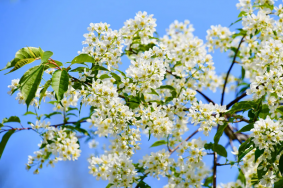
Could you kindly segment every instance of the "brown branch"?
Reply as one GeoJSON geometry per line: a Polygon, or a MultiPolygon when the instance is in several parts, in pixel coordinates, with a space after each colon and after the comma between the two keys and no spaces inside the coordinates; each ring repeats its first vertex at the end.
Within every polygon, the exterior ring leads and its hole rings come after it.
{"type": "Polygon", "coordinates": [[[215,152],[213,152],[214,156],[213,161],[214,166],[213,164],[213,188],[216,188],[216,183],[217,185],[216,180],[217,166],[217,153],[215,152]]]}
{"type": "MultiPolygon", "coordinates": [[[[187,141],[191,138],[197,133],[198,133],[198,129],[195,131],[189,136],[184,140],[187,141]]],[[[178,144],[170,153],[170,155],[178,149],[183,142],[182,142],[178,144]]]]}
{"type": "Polygon", "coordinates": [[[226,87],[228,80],[229,75],[232,69],[234,64],[235,64],[236,58],[241,45],[244,40],[245,35],[244,35],[241,40],[236,51],[231,65],[227,73],[224,84],[221,97],[221,105],[223,105],[225,92],[226,87]]]}
{"type": "Polygon", "coordinates": [[[211,102],[214,106],[215,104],[215,102],[213,101],[208,97],[200,91],[199,90],[195,90],[201,95],[210,103],[211,102]]]}
{"type": "Polygon", "coordinates": [[[236,103],[240,100],[246,96],[247,96],[247,93],[246,92],[236,98],[228,104],[227,104],[226,108],[227,110],[236,103]]]}
{"type": "MultiPolygon", "coordinates": [[[[2,128],[3,132],[2,130],[1,133],[7,131],[13,130],[17,131],[26,130],[35,130],[31,127],[26,127],[28,128],[22,127],[20,128],[12,128],[3,130],[2,128]]],[[[72,124],[79,123],[77,121],[75,122],[69,122],[53,125],[49,125],[56,128],[59,126],[60,126],[68,124],[72,124]]],[[[87,122],[85,120],[83,121],[78,121],[81,123],[87,122]]]]}

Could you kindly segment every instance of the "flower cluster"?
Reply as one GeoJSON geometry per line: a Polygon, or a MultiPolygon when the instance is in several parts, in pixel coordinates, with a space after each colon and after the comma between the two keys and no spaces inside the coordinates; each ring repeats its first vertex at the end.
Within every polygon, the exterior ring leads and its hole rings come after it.
{"type": "Polygon", "coordinates": [[[198,101],[200,102],[194,102],[190,108],[188,116],[192,118],[190,123],[194,123],[194,125],[200,124],[200,126],[199,131],[203,131],[204,135],[208,136],[213,127],[217,127],[218,123],[219,125],[223,125],[223,123],[225,120],[225,118],[224,117],[220,117],[220,113],[226,112],[226,106],[214,105],[211,103],[207,104],[203,104],[202,101],[198,101]]]}
{"type": "Polygon", "coordinates": [[[214,70],[215,68],[212,59],[211,55],[207,54],[206,48],[202,40],[198,38],[193,35],[194,28],[187,19],[184,23],[176,21],[170,25],[166,35],[161,39],[162,44],[166,47],[167,55],[166,53],[168,63],[170,63],[169,69],[172,73],[168,72],[174,76],[167,77],[167,83],[171,83],[175,86],[184,85],[181,87],[187,87],[193,89],[197,89],[208,88],[214,91],[222,82],[221,78],[216,75],[214,70]],[[182,78],[184,79],[176,79],[176,76],[182,78]]]}
{"type": "Polygon", "coordinates": [[[68,131],[63,128],[58,128],[53,126],[49,126],[50,123],[45,124],[45,122],[41,123],[37,121],[35,126],[33,123],[31,127],[39,131],[43,129],[46,131],[42,133],[43,139],[42,143],[38,145],[41,149],[38,151],[34,152],[35,156],[28,156],[28,162],[26,168],[29,170],[33,166],[37,166],[37,169],[33,172],[38,175],[40,169],[43,167],[44,162],[48,161],[47,166],[50,165],[54,168],[54,163],[63,160],[63,161],[70,160],[77,160],[81,152],[77,137],[76,138],[76,133],[68,131]],[[51,154],[55,156],[55,159],[50,158],[51,154]]]}
{"type": "Polygon", "coordinates": [[[88,54],[94,57],[95,62],[101,65],[106,64],[108,69],[117,68],[118,68],[118,64],[120,63],[120,57],[122,52],[123,44],[123,38],[120,33],[116,30],[113,31],[110,27],[110,25],[106,23],[91,23],[89,28],[88,26],[88,29],[89,33],[85,34],[84,33],[85,41],[82,42],[88,46],[84,47],[83,47],[82,51],[78,53],[87,54],[88,54]]]}
{"type": "Polygon", "coordinates": [[[89,165],[89,169],[90,169],[89,173],[96,177],[97,180],[101,179],[104,180],[109,180],[109,183],[113,185],[115,187],[132,187],[132,183],[136,182],[136,177],[137,173],[133,164],[131,160],[127,157],[124,155],[111,154],[107,155],[103,155],[99,158],[93,156],[88,159],[89,165]]]}
{"type": "Polygon", "coordinates": [[[170,157],[170,153],[164,149],[163,150],[156,152],[151,152],[151,154],[149,155],[145,155],[142,160],[139,160],[139,164],[143,165],[141,166],[145,168],[146,168],[145,173],[149,173],[151,176],[159,178],[158,176],[160,175],[164,177],[168,174],[169,174],[168,172],[174,161],[174,159],[172,158],[168,158],[170,157]]]}
{"type": "Polygon", "coordinates": [[[152,39],[153,35],[156,30],[155,27],[157,26],[155,22],[157,21],[153,17],[153,15],[147,15],[147,12],[143,12],[139,11],[136,15],[134,19],[130,19],[125,22],[123,27],[119,30],[119,33],[123,36],[125,40],[125,44],[128,45],[128,49],[132,48],[136,48],[139,46],[138,44],[131,46],[133,43],[136,37],[140,38],[141,44],[145,44],[154,43],[157,41],[154,39],[152,39]]]}
{"type": "Polygon", "coordinates": [[[233,39],[231,37],[233,34],[234,33],[230,31],[229,28],[218,25],[219,26],[211,26],[211,30],[207,30],[207,34],[206,38],[207,42],[207,46],[209,50],[209,51],[213,51],[214,47],[216,49],[220,48],[221,52],[225,51],[229,48],[231,47],[231,43],[233,39]]]}

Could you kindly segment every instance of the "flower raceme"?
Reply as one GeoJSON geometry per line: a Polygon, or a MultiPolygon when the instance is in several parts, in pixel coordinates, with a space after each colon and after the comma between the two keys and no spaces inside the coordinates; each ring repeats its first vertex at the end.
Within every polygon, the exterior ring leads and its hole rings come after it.
{"type": "Polygon", "coordinates": [[[242,21],[242,28],[232,32],[230,28],[217,25],[207,30],[206,42],[193,35],[194,28],[187,19],[183,22],[176,21],[170,25],[163,37],[159,37],[156,32],[156,19],[145,12],[138,12],[134,18],[126,21],[121,29],[113,31],[108,23],[91,23],[87,29],[88,33],[84,34],[83,48],[73,60],[65,64],[51,58],[52,52],[33,47],[25,47],[17,52],[14,59],[8,63],[3,70],[11,68],[10,73],[38,59],[42,62],[25,72],[21,79],[13,79],[7,94],[17,93],[16,100],[29,108],[34,105],[34,111],[28,111],[24,114],[36,117],[36,123],[28,122],[30,127],[11,127],[7,123],[22,123],[16,115],[4,119],[0,125],[0,133],[5,133],[0,144],[0,158],[10,135],[22,130],[33,130],[43,138],[34,156],[28,156],[27,169],[35,168],[34,173],[38,174],[45,164],[53,167],[58,161],[77,160],[81,152],[79,139],[86,139],[89,143],[90,148],[95,148],[103,136],[111,142],[101,154],[89,156],[89,173],[99,179],[110,181],[107,187],[151,187],[144,180],[149,176],[158,179],[167,177],[168,183],[164,188],[202,187],[282,187],[283,160],[282,153],[282,103],[283,79],[282,62],[282,22],[283,11],[282,5],[276,6],[273,0],[261,1],[240,0],[236,7],[241,10],[238,22],[242,21]],[[211,53],[218,49],[222,52],[229,51],[233,61],[227,74],[217,75],[211,53]],[[225,165],[230,165],[234,168],[239,168],[238,181],[217,185],[216,181],[217,169],[225,165]],[[135,153],[143,146],[143,134],[150,140],[157,139],[150,147],[163,147],[165,148],[140,156],[139,161],[134,160],[135,153]],[[231,160],[220,139],[224,132],[227,136],[236,159],[231,160]],[[215,103],[204,93],[208,90],[215,92],[222,91],[220,104],[215,103]],[[53,104],[53,111],[49,114],[39,114],[40,108],[43,102],[53,104]],[[224,94],[236,91],[236,98],[226,105],[223,104],[224,94]],[[124,72],[118,69],[122,63],[122,56],[127,56],[131,62],[124,72]],[[211,135],[215,138],[208,142],[201,138],[191,139],[195,134],[211,135]],[[229,75],[234,64],[242,67],[241,75],[229,75]],[[89,110],[89,116],[74,120],[74,116],[81,115],[82,107],[89,110]],[[210,155],[214,157],[212,170],[203,161],[210,155]],[[62,123],[51,124],[54,115],[62,115],[62,123]],[[222,164],[217,161],[217,157],[226,157],[226,162],[222,164]],[[235,150],[234,141],[241,145],[235,150]],[[251,96],[249,100],[241,100],[247,95],[251,96]],[[242,127],[237,129],[237,122],[242,127]],[[206,101],[198,99],[202,96],[206,101]],[[89,124],[88,129],[83,123],[89,124]],[[250,135],[243,133],[250,131],[250,135]],[[239,115],[241,111],[246,113],[239,115]],[[176,150],[177,156],[173,154],[176,150]]]}

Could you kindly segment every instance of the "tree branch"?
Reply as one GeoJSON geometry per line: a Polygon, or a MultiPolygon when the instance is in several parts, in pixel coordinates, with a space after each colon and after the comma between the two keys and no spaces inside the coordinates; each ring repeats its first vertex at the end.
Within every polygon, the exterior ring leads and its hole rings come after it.
{"type": "Polygon", "coordinates": [[[211,102],[214,106],[215,104],[215,102],[213,101],[208,97],[200,91],[199,90],[195,90],[201,95],[210,103],[211,102]]]}
{"type": "Polygon", "coordinates": [[[240,100],[246,96],[247,96],[247,93],[246,92],[236,98],[228,104],[227,104],[226,108],[227,110],[236,103],[240,100]]]}
{"type": "Polygon", "coordinates": [[[244,39],[245,35],[244,35],[241,40],[236,51],[231,65],[227,73],[224,84],[221,97],[221,105],[223,105],[225,92],[226,87],[229,75],[232,69],[234,64],[235,64],[237,55],[241,45],[244,39]]]}

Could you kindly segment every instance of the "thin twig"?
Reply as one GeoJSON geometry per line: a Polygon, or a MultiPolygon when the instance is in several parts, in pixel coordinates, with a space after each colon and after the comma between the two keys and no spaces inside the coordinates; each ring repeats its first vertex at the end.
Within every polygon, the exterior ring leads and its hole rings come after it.
{"type": "Polygon", "coordinates": [[[245,35],[244,35],[241,40],[236,51],[231,65],[227,73],[224,84],[221,97],[221,105],[223,105],[225,92],[226,87],[228,80],[229,75],[232,69],[234,64],[235,64],[236,58],[241,45],[244,40],[245,35]]]}
{"type": "MultiPolygon", "coordinates": [[[[191,138],[197,133],[198,133],[199,130],[198,129],[195,131],[189,136],[184,140],[187,141],[191,138]]],[[[170,155],[178,149],[183,142],[182,142],[178,144],[170,153],[170,155]]]]}
{"type": "Polygon", "coordinates": [[[198,90],[196,90],[199,94],[203,96],[208,102],[213,104],[214,106],[215,104],[215,102],[213,101],[208,97],[200,91],[198,90]]]}

